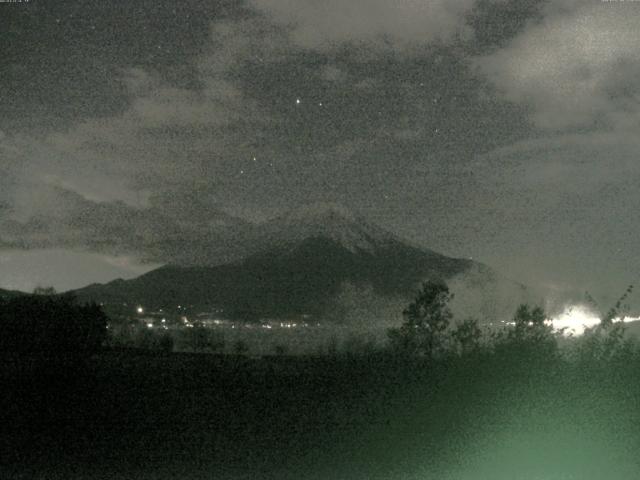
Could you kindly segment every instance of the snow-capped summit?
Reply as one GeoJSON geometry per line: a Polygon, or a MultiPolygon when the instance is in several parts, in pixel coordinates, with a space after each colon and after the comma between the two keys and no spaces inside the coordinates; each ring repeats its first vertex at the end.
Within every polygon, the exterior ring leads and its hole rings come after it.
{"type": "Polygon", "coordinates": [[[356,221],[356,216],[353,212],[343,205],[335,202],[315,202],[313,203],[305,204],[289,210],[279,218],[285,217],[294,220],[303,220],[327,218],[337,217],[346,219],[352,221],[356,221]]]}
{"type": "Polygon", "coordinates": [[[361,251],[371,252],[397,241],[392,234],[368,222],[342,205],[331,203],[314,203],[295,208],[271,220],[263,225],[264,238],[271,247],[285,247],[307,239],[316,237],[329,239],[352,252],[361,251]]]}

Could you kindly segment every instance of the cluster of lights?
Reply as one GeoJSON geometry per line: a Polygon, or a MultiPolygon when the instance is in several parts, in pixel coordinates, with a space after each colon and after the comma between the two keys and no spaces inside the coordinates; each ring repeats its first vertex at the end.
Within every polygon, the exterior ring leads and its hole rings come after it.
{"type": "MultiPolygon", "coordinates": [[[[566,308],[563,312],[556,316],[548,319],[547,323],[552,326],[555,331],[562,331],[567,335],[580,335],[584,333],[586,329],[591,328],[598,325],[601,321],[600,317],[583,305],[574,305],[566,308]]],[[[640,320],[640,317],[626,317],[617,317],[612,320],[615,322],[622,322],[626,323],[640,320]]],[[[297,328],[299,323],[289,322],[279,322],[279,328],[297,328]]],[[[193,325],[186,316],[182,316],[181,320],[186,327],[193,327],[193,325]]],[[[140,315],[144,314],[144,307],[138,306],[135,311],[140,315]]],[[[273,325],[266,324],[261,327],[267,329],[272,329],[273,325]]],[[[500,323],[511,326],[515,324],[512,322],[506,322],[504,321],[500,323]]],[[[219,319],[212,322],[216,325],[223,324],[219,319]]],[[[161,322],[166,330],[166,320],[164,317],[161,322]]],[[[146,323],[147,328],[153,328],[153,323],[146,323]]],[[[177,309],[183,308],[180,304],[177,309]]],[[[230,327],[235,329],[235,324],[230,327]]],[[[304,322],[301,326],[307,326],[304,322]]]]}
{"type": "MultiPolygon", "coordinates": [[[[568,307],[560,314],[549,319],[548,322],[555,330],[562,331],[567,335],[573,334],[580,335],[584,333],[586,329],[599,325],[601,321],[599,316],[582,305],[577,305],[568,307]]],[[[640,317],[615,317],[612,322],[621,322],[626,323],[640,320],[640,317]]]]}

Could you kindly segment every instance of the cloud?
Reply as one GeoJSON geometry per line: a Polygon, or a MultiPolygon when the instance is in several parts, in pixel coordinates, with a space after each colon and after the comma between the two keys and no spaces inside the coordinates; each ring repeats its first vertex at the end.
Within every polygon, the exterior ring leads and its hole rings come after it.
{"type": "Polygon", "coordinates": [[[340,201],[359,208],[372,219],[445,253],[484,258],[518,276],[532,267],[561,269],[557,256],[577,261],[567,244],[596,229],[597,233],[586,238],[596,263],[606,256],[596,249],[616,220],[600,221],[608,208],[624,217],[623,198],[635,206],[627,181],[635,177],[634,155],[638,147],[623,133],[637,130],[640,117],[635,111],[636,35],[629,26],[638,8],[564,1],[547,2],[541,21],[513,0],[364,1],[252,0],[253,12],[242,11],[244,20],[215,20],[208,40],[183,58],[179,41],[171,57],[171,68],[149,60],[142,65],[117,57],[119,78],[108,77],[121,97],[89,119],[86,112],[65,127],[6,130],[0,137],[0,246],[15,248],[69,248],[111,253],[136,253],[148,260],[175,261],[211,258],[215,246],[242,240],[234,231],[234,215],[259,219],[300,201],[340,201]],[[561,128],[592,124],[603,119],[615,128],[607,136],[558,136],[513,145],[472,161],[473,156],[532,134],[520,105],[527,105],[539,126],[561,128]],[[469,56],[490,48],[498,50],[475,59],[475,65],[501,92],[497,98],[468,67],[469,56]],[[548,262],[537,261],[545,246],[560,253],[548,262]],[[481,22],[485,23],[485,43],[478,41],[481,22]],[[617,184],[624,186],[622,197],[613,194],[617,184]],[[467,36],[469,42],[457,42],[458,35],[467,36]],[[472,39],[466,21],[474,26],[472,39]],[[255,205],[262,213],[246,211],[255,205]],[[514,272],[509,263],[523,267],[514,272]]]}
{"type": "Polygon", "coordinates": [[[56,186],[41,186],[38,191],[37,211],[24,220],[16,220],[10,215],[3,215],[0,208],[0,249],[34,250],[64,248],[77,251],[87,251],[113,255],[136,255],[146,262],[193,264],[216,264],[236,259],[244,253],[245,241],[251,230],[251,225],[223,212],[203,198],[191,198],[186,205],[178,200],[172,203],[167,202],[145,208],[135,208],[120,201],[110,202],[93,202],[76,193],[56,186]]]}
{"type": "Polygon", "coordinates": [[[221,22],[212,31],[211,44],[204,51],[197,64],[201,87],[197,89],[178,88],[168,84],[155,72],[139,68],[122,69],[122,81],[130,96],[129,107],[117,115],[86,119],[65,131],[46,132],[39,135],[20,134],[0,137],[0,152],[3,158],[0,184],[0,247],[7,249],[40,249],[63,248],[114,254],[135,254],[147,261],[189,263],[215,263],[233,259],[234,244],[240,252],[243,246],[240,232],[249,228],[245,222],[222,212],[219,207],[222,192],[216,192],[215,187],[224,183],[230,165],[240,157],[250,158],[251,153],[247,138],[257,134],[270,120],[269,115],[241,93],[234,82],[234,69],[248,55],[255,54],[267,58],[277,40],[270,45],[260,42],[258,32],[267,27],[260,21],[221,22]],[[247,39],[243,35],[252,28],[256,34],[247,39]]]}
{"type": "Polygon", "coordinates": [[[395,47],[403,47],[450,40],[456,36],[470,34],[465,22],[465,14],[470,12],[477,0],[354,0],[350,1],[338,0],[326,0],[321,2],[312,0],[251,0],[251,6],[267,14],[276,22],[290,27],[293,41],[304,48],[324,50],[343,43],[357,44],[362,42],[387,43],[395,47]]]}
{"type": "Polygon", "coordinates": [[[554,289],[574,289],[578,292],[586,290],[616,294],[623,284],[637,282],[637,269],[640,259],[637,250],[637,239],[640,234],[640,227],[633,219],[633,212],[640,208],[640,199],[637,194],[637,184],[640,179],[640,166],[637,161],[640,142],[623,131],[558,135],[519,142],[478,157],[475,163],[466,167],[474,173],[478,187],[471,194],[476,207],[458,217],[461,224],[467,223],[467,215],[485,220],[476,224],[479,249],[475,255],[507,274],[526,283],[543,283],[554,289]]]}
{"type": "MultiPolygon", "coordinates": [[[[193,261],[195,255],[206,255],[205,244],[224,240],[229,222],[236,226],[244,222],[222,213],[219,208],[224,191],[220,186],[232,189],[229,180],[235,161],[255,155],[251,143],[274,120],[237,87],[236,70],[246,59],[259,58],[263,60],[277,58],[281,41],[275,29],[259,19],[239,21],[224,21],[212,26],[211,40],[197,61],[199,88],[180,88],[169,84],[156,72],[138,67],[121,69],[121,81],[129,96],[129,106],[116,115],[84,119],[64,131],[3,135],[0,139],[0,245],[13,248],[89,248],[97,252],[136,253],[155,261],[193,261]],[[187,253],[179,238],[187,237],[193,249],[187,253]],[[261,34],[271,34],[270,40],[261,34]]],[[[216,247],[210,247],[211,254],[202,260],[215,261],[216,247]]]]}
{"type": "Polygon", "coordinates": [[[640,17],[640,5],[632,2],[586,2],[560,1],[547,7],[543,21],[526,29],[505,48],[475,60],[476,65],[495,85],[506,99],[529,106],[535,126],[547,129],[559,129],[592,125],[598,122],[607,122],[613,125],[626,124],[637,115],[640,90],[636,80],[640,71],[640,52],[636,47],[640,39],[640,31],[636,28],[640,17]]]}
{"type": "Polygon", "coordinates": [[[328,64],[330,65],[325,65],[322,69],[320,74],[322,79],[328,82],[341,82],[347,80],[348,74],[343,71],[339,68],[334,65],[328,64]]]}
{"type": "Polygon", "coordinates": [[[0,254],[0,270],[4,273],[0,280],[0,288],[30,291],[39,286],[46,286],[55,285],[59,291],[82,287],[95,282],[106,282],[116,278],[132,279],[160,265],[142,264],[134,258],[127,256],[112,256],[101,254],[54,249],[42,249],[44,250],[27,251],[17,250],[11,251],[3,250],[0,254]]]}
{"type": "Polygon", "coordinates": [[[636,140],[640,122],[640,89],[636,80],[640,71],[640,54],[634,46],[640,39],[637,24],[640,19],[640,5],[636,2],[590,2],[559,0],[545,4],[540,20],[529,24],[503,48],[472,60],[475,67],[493,83],[501,97],[526,108],[537,135],[477,157],[477,163],[468,165],[480,187],[470,195],[481,208],[473,209],[478,218],[492,218],[487,224],[476,224],[486,246],[475,254],[505,272],[526,282],[540,282],[560,291],[570,289],[606,292],[614,296],[626,282],[637,282],[636,273],[639,259],[635,245],[640,229],[630,215],[640,207],[636,186],[640,176],[637,159],[640,143],[636,140]],[[492,253],[499,244],[501,254],[492,253]]]}

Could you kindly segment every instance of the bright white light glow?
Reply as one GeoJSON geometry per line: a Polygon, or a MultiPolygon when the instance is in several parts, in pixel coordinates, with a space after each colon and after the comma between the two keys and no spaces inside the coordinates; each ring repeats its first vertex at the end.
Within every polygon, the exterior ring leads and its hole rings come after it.
{"type": "Polygon", "coordinates": [[[600,323],[600,319],[598,315],[592,312],[584,306],[577,305],[568,307],[559,315],[550,319],[551,323],[555,330],[565,329],[564,333],[568,335],[570,334],[579,335],[583,334],[586,328],[589,328],[595,326],[600,323]]]}
{"type": "MultiPolygon", "coordinates": [[[[599,324],[601,320],[597,314],[582,305],[574,305],[568,307],[559,315],[548,320],[555,330],[565,329],[564,332],[567,335],[580,335],[584,333],[585,329],[593,327],[599,324]]],[[[640,317],[617,317],[612,320],[615,322],[630,322],[639,320],[640,317]]]]}

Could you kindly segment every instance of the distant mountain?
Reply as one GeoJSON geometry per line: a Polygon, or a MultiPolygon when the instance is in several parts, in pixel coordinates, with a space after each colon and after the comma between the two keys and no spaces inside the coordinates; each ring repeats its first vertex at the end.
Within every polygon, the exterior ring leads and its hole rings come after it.
{"type": "Polygon", "coordinates": [[[328,203],[317,203],[292,210],[262,225],[259,233],[262,248],[286,247],[314,237],[326,238],[352,252],[364,251],[372,253],[376,250],[400,242],[392,234],[368,222],[339,205],[328,203]]]}
{"type": "Polygon", "coordinates": [[[317,204],[289,212],[262,225],[252,233],[252,253],[242,260],[222,265],[205,267],[165,266],[129,281],[117,280],[104,285],[94,285],[75,291],[80,299],[111,303],[143,304],[149,308],[170,308],[180,305],[192,305],[197,309],[222,308],[229,316],[249,319],[307,314],[322,316],[334,309],[334,301],[346,285],[372,289],[376,296],[391,298],[410,298],[422,281],[429,278],[458,279],[473,271],[474,283],[495,282],[497,275],[487,267],[471,260],[451,258],[426,249],[410,245],[383,229],[336,205],[317,204]]]}
{"type": "Polygon", "coordinates": [[[5,299],[15,298],[16,297],[26,295],[26,293],[14,290],[8,290],[0,289],[0,298],[5,299]]]}

